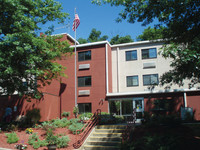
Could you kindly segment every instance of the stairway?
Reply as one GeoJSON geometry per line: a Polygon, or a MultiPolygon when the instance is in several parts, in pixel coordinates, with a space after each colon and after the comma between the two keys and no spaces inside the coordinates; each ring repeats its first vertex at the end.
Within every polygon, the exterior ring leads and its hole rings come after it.
{"type": "Polygon", "coordinates": [[[96,126],[94,131],[90,136],[84,145],[84,150],[119,150],[122,138],[122,134],[126,126],[124,125],[99,125],[97,126],[96,126]]]}

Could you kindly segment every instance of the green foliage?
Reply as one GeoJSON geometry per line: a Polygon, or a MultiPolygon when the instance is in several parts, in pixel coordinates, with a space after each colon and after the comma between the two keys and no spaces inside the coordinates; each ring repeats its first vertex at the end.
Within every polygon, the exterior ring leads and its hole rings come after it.
{"type": "Polygon", "coordinates": [[[79,38],[78,40],[80,44],[89,43],[100,41],[104,41],[108,39],[108,36],[107,35],[101,36],[101,31],[99,31],[94,28],[91,30],[91,32],[87,40],[82,38],[79,38]]]}
{"type": "Polygon", "coordinates": [[[42,128],[44,128],[42,129],[46,131],[51,130],[55,130],[56,126],[55,128],[54,124],[50,123],[52,122],[46,121],[44,122],[39,126],[42,128]]]}
{"type": "MultiPolygon", "coordinates": [[[[79,123],[74,123],[70,125],[68,129],[74,134],[76,134],[76,131],[82,129],[84,125],[85,124],[79,123]]],[[[78,134],[79,134],[79,133],[78,132],[78,134]]]]}
{"type": "Polygon", "coordinates": [[[112,38],[110,42],[110,44],[115,45],[113,44],[117,44],[128,43],[133,42],[133,40],[130,35],[122,36],[121,37],[118,35],[117,35],[113,37],[112,38]]]}
{"type": "Polygon", "coordinates": [[[71,124],[70,120],[67,120],[67,118],[60,119],[58,118],[59,119],[55,119],[52,121],[52,125],[57,128],[57,127],[60,128],[61,127],[62,128],[67,127],[71,124]]]}
{"type": "Polygon", "coordinates": [[[125,149],[136,150],[134,149],[141,150],[175,150],[190,149],[194,149],[200,145],[198,140],[194,137],[200,135],[195,133],[200,133],[199,130],[200,125],[198,124],[193,125],[189,124],[191,125],[182,125],[174,127],[168,126],[151,126],[153,127],[140,126],[136,127],[134,131],[133,132],[133,138],[131,141],[127,141],[123,144],[121,149],[125,149]]]}
{"type": "Polygon", "coordinates": [[[18,91],[20,95],[34,96],[37,98],[41,98],[38,90],[39,84],[36,84],[38,80],[43,86],[50,83],[51,81],[59,76],[65,76],[64,71],[64,67],[56,62],[55,60],[59,58],[65,54],[71,51],[66,40],[62,42],[55,39],[59,39],[62,36],[49,36],[53,28],[49,28],[48,32],[44,33],[48,36],[37,36],[41,29],[40,26],[41,26],[52,21],[58,21],[58,23],[63,23],[68,15],[67,13],[62,12],[62,8],[61,4],[53,0],[25,0],[27,1],[19,0],[2,0],[0,7],[0,36],[0,79],[1,77],[0,87],[2,87],[1,94],[12,94],[16,91],[18,91]],[[22,80],[27,81],[22,83],[22,80]]]}
{"type": "Polygon", "coordinates": [[[5,134],[7,138],[7,143],[12,144],[13,143],[17,143],[19,139],[16,133],[14,132],[10,133],[5,133],[5,134]]]}
{"type": "Polygon", "coordinates": [[[26,114],[26,118],[28,121],[29,122],[33,123],[31,124],[37,124],[35,123],[39,122],[40,118],[41,120],[40,109],[37,109],[35,108],[31,110],[28,110],[26,114]]]}
{"type": "Polygon", "coordinates": [[[102,112],[101,115],[100,124],[111,124],[116,123],[115,117],[113,115],[106,112],[102,112]]]}
{"type": "Polygon", "coordinates": [[[48,143],[44,140],[40,140],[37,134],[38,133],[33,133],[33,134],[29,136],[28,143],[28,144],[33,146],[34,149],[38,149],[40,147],[46,146],[47,144],[48,143]]]}
{"type": "Polygon", "coordinates": [[[75,115],[75,119],[76,118],[79,112],[78,106],[74,106],[76,107],[73,107],[73,114],[75,115]]]}
{"type": "Polygon", "coordinates": [[[68,136],[61,136],[63,137],[59,137],[58,140],[57,144],[57,148],[63,148],[67,147],[70,140],[68,136]]]}
{"type": "Polygon", "coordinates": [[[78,42],[81,44],[89,43],[88,42],[86,39],[80,38],[79,37],[78,42]]]}
{"type": "Polygon", "coordinates": [[[162,55],[166,58],[172,58],[171,64],[172,70],[166,73],[161,77],[162,81],[161,80],[162,85],[166,84],[170,84],[168,87],[173,83],[181,85],[185,84],[184,83],[183,79],[190,79],[189,88],[200,82],[199,78],[200,76],[200,20],[200,15],[199,8],[200,10],[200,5],[199,1],[192,0],[182,1],[178,2],[174,0],[170,1],[166,0],[159,1],[155,0],[133,1],[129,0],[92,0],[93,3],[101,4],[102,2],[111,4],[113,6],[122,6],[123,10],[120,12],[119,17],[116,21],[121,21],[124,19],[131,23],[142,22],[143,27],[152,23],[156,19],[155,31],[156,36],[149,35],[155,30],[147,29],[145,32],[145,34],[142,38],[147,35],[148,37],[157,38],[157,31],[162,33],[162,37],[166,45],[162,51],[162,55]]]}
{"type": "Polygon", "coordinates": [[[69,117],[70,116],[70,112],[65,112],[65,110],[62,114],[63,117],[69,117]]]}
{"type": "Polygon", "coordinates": [[[108,37],[109,36],[105,35],[101,37],[101,31],[98,31],[94,28],[93,28],[88,38],[88,42],[92,43],[90,42],[104,41],[108,39],[108,37]]]}
{"type": "Polygon", "coordinates": [[[117,123],[121,123],[125,122],[124,116],[120,116],[116,115],[117,116],[114,116],[116,124],[117,123]]]}
{"type": "Polygon", "coordinates": [[[80,114],[79,117],[80,120],[89,120],[93,115],[93,113],[82,113],[84,114],[80,114]]]}
{"type": "Polygon", "coordinates": [[[46,139],[46,143],[49,145],[56,144],[58,148],[63,148],[68,146],[68,143],[70,140],[68,136],[63,136],[59,137],[58,135],[54,135],[52,130],[49,130],[47,133],[46,139]]]}
{"type": "Polygon", "coordinates": [[[162,39],[163,39],[163,35],[164,27],[160,26],[162,27],[156,28],[151,28],[150,26],[146,29],[144,29],[143,33],[141,35],[137,36],[137,41],[151,40],[162,39]]]}

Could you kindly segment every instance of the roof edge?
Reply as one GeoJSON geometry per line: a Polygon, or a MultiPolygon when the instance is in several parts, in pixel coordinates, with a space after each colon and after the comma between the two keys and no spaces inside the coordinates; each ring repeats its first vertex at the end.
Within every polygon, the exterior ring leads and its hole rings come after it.
{"type": "MultiPolygon", "coordinates": [[[[88,43],[76,45],[77,48],[83,47],[92,46],[104,44],[107,44],[111,47],[110,43],[107,41],[100,41],[96,42],[88,43]]],[[[70,46],[73,47],[75,47],[75,45],[70,46]]]]}
{"type": "Polygon", "coordinates": [[[200,92],[200,89],[176,89],[172,90],[162,90],[148,91],[133,92],[116,93],[110,93],[106,94],[107,97],[122,96],[138,95],[145,94],[158,94],[171,93],[186,92],[200,92]]]}
{"type": "Polygon", "coordinates": [[[158,40],[153,40],[141,41],[126,43],[118,44],[110,46],[113,47],[111,48],[116,47],[128,46],[133,45],[143,44],[154,43],[160,43],[165,41],[162,39],[156,39],[158,40]]]}

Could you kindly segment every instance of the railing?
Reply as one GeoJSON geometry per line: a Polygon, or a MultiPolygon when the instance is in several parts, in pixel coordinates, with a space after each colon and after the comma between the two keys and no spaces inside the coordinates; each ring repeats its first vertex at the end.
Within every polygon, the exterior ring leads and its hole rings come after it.
{"type": "Polygon", "coordinates": [[[73,145],[74,148],[76,149],[80,148],[84,141],[87,137],[88,135],[91,131],[99,122],[100,117],[101,113],[101,111],[99,108],[93,115],[85,124],[81,130],[77,130],[76,133],[77,137],[76,141],[73,145]]]}
{"type": "Polygon", "coordinates": [[[127,125],[125,130],[122,135],[122,141],[124,144],[124,142],[129,140],[132,129],[135,127],[136,115],[136,110],[134,107],[133,112],[130,118],[127,122],[127,125]]]}

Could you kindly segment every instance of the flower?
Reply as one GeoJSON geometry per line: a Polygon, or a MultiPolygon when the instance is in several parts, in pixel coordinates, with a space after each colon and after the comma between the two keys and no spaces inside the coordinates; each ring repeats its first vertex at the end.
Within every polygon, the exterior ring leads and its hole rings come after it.
{"type": "Polygon", "coordinates": [[[22,143],[18,144],[15,145],[16,149],[21,149],[19,150],[27,149],[27,145],[26,145],[22,143]]]}
{"type": "Polygon", "coordinates": [[[31,128],[27,128],[25,132],[28,134],[32,134],[33,133],[33,129],[31,128]]]}

